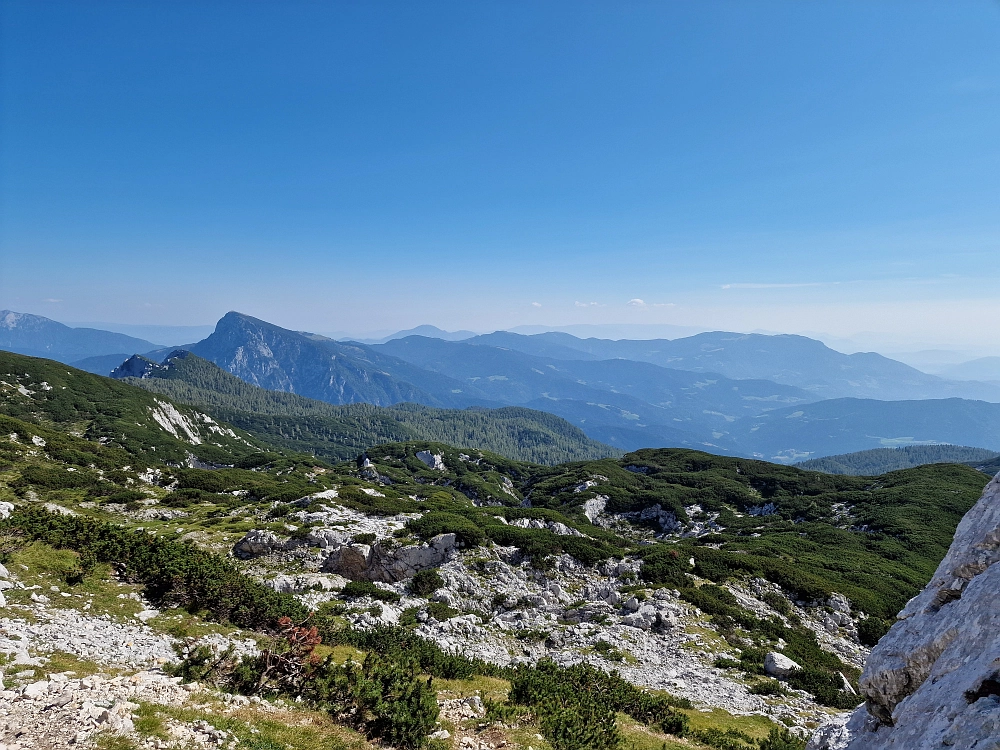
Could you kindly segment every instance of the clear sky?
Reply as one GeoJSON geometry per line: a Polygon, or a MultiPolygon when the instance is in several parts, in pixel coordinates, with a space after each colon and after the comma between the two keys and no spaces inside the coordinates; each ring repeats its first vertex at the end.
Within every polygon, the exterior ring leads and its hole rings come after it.
{"type": "Polygon", "coordinates": [[[489,2],[88,2],[3,2],[0,47],[0,306],[68,321],[203,324],[233,308],[295,329],[361,331],[426,324],[481,330],[525,324],[666,323],[746,330],[884,331],[900,337],[1000,342],[1000,8],[996,2],[489,2]]]}

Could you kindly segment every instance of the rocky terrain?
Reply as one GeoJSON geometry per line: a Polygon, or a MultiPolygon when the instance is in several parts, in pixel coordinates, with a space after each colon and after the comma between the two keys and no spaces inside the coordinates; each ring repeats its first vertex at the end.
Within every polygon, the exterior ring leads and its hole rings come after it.
{"type": "Polygon", "coordinates": [[[943,558],[960,519],[974,505],[988,479],[967,465],[926,466],[875,477],[837,476],[683,449],[642,450],[617,458],[539,465],[480,450],[420,441],[380,444],[345,463],[280,450],[160,395],[37,360],[6,355],[0,434],[0,652],[6,732],[0,743],[25,747],[98,746],[102,750],[194,746],[295,750],[366,744],[360,724],[328,704],[283,685],[269,691],[217,679],[176,658],[199,643],[215,653],[270,653],[291,625],[315,619],[323,668],[338,679],[353,680],[345,660],[388,659],[385,670],[421,668],[407,678],[422,686],[431,674],[442,717],[420,724],[413,747],[511,747],[558,750],[556,729],[538,718],[545,702],[517,702],[515,688],[524,675],[551,691],[566,674],[585,687],[602,674],[614,687],[597,715],[637,749],[795,747],[786,728],[803,738],[839,711],[859,705],[858,682],[868,651],[943,558]],[[225,685],[258,700],[227,699],[210,685],[225,685]],[[200,684],[186,688],[171,676],[175,670],[200,684]],[[775,731],[783,745],[761,744],[775,731]]]}
{"type": "Polygon", "coordinates": [[[913,750],[948,747],[985,750],[1000,749],[1000,605],[1000,495],[1000,474],[987,487],[981,499],[959,524],[952,546],[927,587],[900,612],[898,621],[870,654],[858,684],[866,705],[822,728],[811,740],[809,750],[880,750],[894,748],[913,750]]]}
{"type": "MultiPolygon", "coordinates": [[[[343,616],[359,628],[399,624],[408,614],[417,620],[416,633],[451,651],[506,666],[550,658],[563,665],[585,662],[619,672],[633,683],[687,697],[706,709],[720,708],[734,714],[762,714],[803,729],[826,719],[828,712],[803,691],[767,697],[750,693],[751,682],[737,670],[715,667],[718,658],[738,659],[739,654],[720,637],[707,617],[668,588],[652,588],[638,584],[641,562],[634,559],[611,560],[590,567],[565,554],[555,558],[547,571],[537,570],[516,546],[463,551],[456,545],[455,534],[442,534],[421,545],[399,546],[392,535],[410,520],[406,515],[379,518],[333,505],[288,517],[304,524],[322,520],[337,526],[311,526],[308,536],[284,540],[271,532],[252,530],[234,548],[237,555],[252,559],[253,569],[276,590],[295,593],[311,606],[334,599],[348,579],[372,581],[401,598],[392,603],[363,596],[352,601],[343,616]],[[415,571],[434,567],[444,583],[428,599],[409,594],[408,583],[415,571]],[[359,534],[374,536],[363,543],[350,541],[359,534]],[[294,576],[286,572],[290,567],[304,571],[294,576]]],[[[868,649],[858,641],[857,620],[846,598],[839,594],[815,607],[794,606],[775,585],[759,578],[727,587],[744,608],[763,618],[789,619],[761,597],[780,597],[817,636],[822,646],[858,669],[863,664],[868,649]]],[[[784,677],[799,666],[779,653],[783,644],[778,643],[766,666],[771,677],[784,677]]]]}

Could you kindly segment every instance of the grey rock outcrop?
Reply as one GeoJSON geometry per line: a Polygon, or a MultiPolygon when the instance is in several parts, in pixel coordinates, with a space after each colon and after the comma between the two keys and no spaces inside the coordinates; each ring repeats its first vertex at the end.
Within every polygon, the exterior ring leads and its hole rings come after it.
{"type": "Polygon", "coordinates": [[[448,560],[456,549],[456,534],[442,534],[432,538],[425,544],[403,547],[391,546],[378,542],[372,545],[362,544],[345,544],[333,549],[322,566],[323,572],[335,572],[351,579],[395,583],[410,577],[419,570],[440,565],[448,560]]]}
{"type": "Polygon", "coordinates": [[[447,468],[443,462],[443,454],[434,454],[427,450],[417,451],[415,456],[432,470],[445,471],[447,468]]]}
{"type": "Polygon", "coordinates": [[[766,654],[764,664],[765,671],[770,675],[784,677],[789,675],[802,668],[798,663],[786,656],[780,653],[772,651],[766,654]]]}
{"type": "Polygon", "coordinates": [[[264,555],[278,549],[284,549],[284,544],[272,531],[254,529],[246,533],[244,537],[234,545],[234,554],[242,559],[264,555]]]}
{"type": "Polygon", "coordinates": [[[858,684],[867,703],[852,714],[845,725],[822,727],[811,740],[808,750],[878,750],[952,747],[979,750],[1000,750],[1000,564],[1000,474],[988,484],[981,498],[959,523],[952,545],[927,587],[905,606],[892,628],[871,653],[858,684]]]}

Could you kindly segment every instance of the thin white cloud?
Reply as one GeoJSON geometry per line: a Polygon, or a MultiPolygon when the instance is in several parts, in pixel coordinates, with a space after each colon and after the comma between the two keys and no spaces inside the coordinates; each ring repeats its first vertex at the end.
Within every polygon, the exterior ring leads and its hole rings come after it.
{"type": "Polygon", "coordinates": [[[809,282],[805,283],[731,283],[722,285],[721,289],[760,289],[783,288],[794,288],[823,286],[836,285],[841,282],[809,282]]]}
{"type": "Polygon", "coordinates": [[[538,308],[542,307],[542,304],[538,302],[533,302],[530,304],[534,307],[538,308]]]}
{"type": "Polygon", "coordinates": [[[575,306],[584,308],[589,307],[602,307],[606,305],[596,302],[584,302],[576,301],[575,306]]]}
{"type": "Polygon", "coordinates": [[[654,308],[663,307],[673,307],[677,305],[674,303],[648,303],[641,299],[637,298],[632,298],[627,304],[627,306],[635,308],[644,309],[652,307],[654,308]]]}
{"type": "Polygon", "coordinates": [[[60,303],[64,301],[61,299],[51,298],[47,298],[42,300],[43,302],[50,303],[60,303]]]}

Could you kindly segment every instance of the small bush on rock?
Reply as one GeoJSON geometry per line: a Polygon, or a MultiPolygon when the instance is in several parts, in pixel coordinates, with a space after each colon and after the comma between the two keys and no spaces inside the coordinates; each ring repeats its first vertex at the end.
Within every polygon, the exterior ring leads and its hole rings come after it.
{"type": "Polygon", "coordinates": [[[366,596],[380,601],[391,602],[398,602],[401,598],[399,594],[381,588],[369,581],[349,581],[342,590],[342,595],[348,597],[361,597],[366,596]]]}
{"type": "Polygon", "coordinates": [[[435,569],[425,569],[417,572],[413,577],[409,583],[409,591],[413,594],[419,596],[428,596],[432,594],[444,585],[444,581],[435,569]]]}

